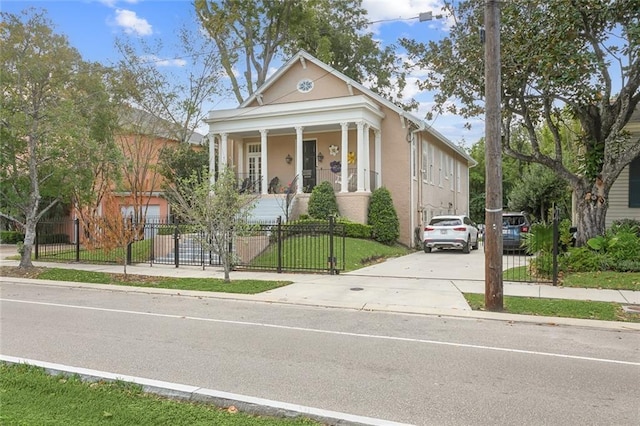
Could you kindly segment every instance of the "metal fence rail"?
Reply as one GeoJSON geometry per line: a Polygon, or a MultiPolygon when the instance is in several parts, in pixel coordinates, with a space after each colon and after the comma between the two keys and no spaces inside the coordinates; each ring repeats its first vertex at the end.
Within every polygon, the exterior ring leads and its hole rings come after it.
{"type": "MultiPolygon", "coordinates": [[[[152,220],[144,223],[138,239],[124,247],[106,251],[90,243],[92,237],[81,225],[78,220],[58,220],[39,223],[36,231],[35,260],[98,263],[157,264],[180,266],[221,266],[221,255],[212,249],[209,236],[197,230],[193,224],[152,220]]],[[[345,229],[332,218],[326,223],[284,223],[279,219],[269,223],[253,223],[233,237],[231,248],[233,269],[253,270],[327,272],[334,274],[345,268],[345,229]]]]}

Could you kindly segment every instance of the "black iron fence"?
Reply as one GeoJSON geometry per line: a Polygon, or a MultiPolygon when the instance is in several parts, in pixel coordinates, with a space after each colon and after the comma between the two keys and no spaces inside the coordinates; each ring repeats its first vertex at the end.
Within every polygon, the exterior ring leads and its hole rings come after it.
{"type": "MultiPolygon", "coordinates": [[[[35,259],[47,261],[100,263],[159,264],[178,266],[221,266],[221,257],[215,248],[209,235],[197,230],[193,224],[174,221],[149,220],[142,224],[138,239],[124,247],[108,250],[101,249],[98,244],[91,244],[91,235],[84,230],[78,220],[41,221],[37,226],[35,250],[35,259]]],[[[345,268],[345,228],[331,217],[326,223],[285,223],[280,218],[270,223],[251,223],[233,236],[229,250],[231,254],[233,268],[245,270],[266,270],[280,272],[328,272],[335,275],[345,268]]]]}

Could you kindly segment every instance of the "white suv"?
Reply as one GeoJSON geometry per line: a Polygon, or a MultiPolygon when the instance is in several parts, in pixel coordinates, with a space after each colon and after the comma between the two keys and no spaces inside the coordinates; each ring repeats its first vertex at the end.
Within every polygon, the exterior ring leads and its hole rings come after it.
{"type": "Polygon", "coordinates": [[[423,246],[425,253],[430,253],[433,248],[446,249],[462,249],[464,253],[469,253],[471,249],[478,249],[478,231],[477,227],[467,216],[461,215],[442,215],[440,216],[434,216],[429,223],[424,229],[423,240],[423,246]]]}

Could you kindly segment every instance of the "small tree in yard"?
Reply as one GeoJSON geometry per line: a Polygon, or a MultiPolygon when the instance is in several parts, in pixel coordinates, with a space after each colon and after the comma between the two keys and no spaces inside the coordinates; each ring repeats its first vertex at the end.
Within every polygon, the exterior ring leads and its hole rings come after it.
{"type": "Polygon", "coordinates": [[[318,185],[313,189],[309,200],[308,211],[309,216],[316,219],[326,219],[331,215],[338,215],[339,213],[336,196],[333,188],[329,182],[325,181],[318,185]]]}
{"type": "Polygon", "coordinates": [[[208,177],[204,179],[199,178],[197,174],[185,179],[179,179],[172,195],[174,212],[179,216],[189,221],[198,235],[202,235],[199,242],[205,250],[217,252],[220,257],[224,270],[224,282],[230,282],[229,274],[233,264],[233,253],[230,246],[234,236],[248,227],[247,219],[254,205],[257,196],[239,193],[234,171],[230,168],[224,168],[219,174],[216,182],[212,186],[208,177]]]}
{"type": "Polygon", "coordinates": [[[139,226],[134,222],[132,217],[127,217],[122,215],[121,208],[118,198],[110,192],[104,198],[103,210],[101,215],[96,214],[88,215],[80,215],[82,228],[85,232],[81,232],[81,239],[85,247],[91,250],[101,249],[108,254],[114,254],[118,262],[122,262],[124,274],[127,275],[127,248],[129,244],[133,243],[140,232],[139,226]]]}
{"type": "Polygon", "coordinates": [[[395,243],[399,236],[399,221],[389,190],[383,187],[372,192],[369,208],[368,217],[368,222],[373,228],[373,238],[377,241],[389,245],[395,243]]]}

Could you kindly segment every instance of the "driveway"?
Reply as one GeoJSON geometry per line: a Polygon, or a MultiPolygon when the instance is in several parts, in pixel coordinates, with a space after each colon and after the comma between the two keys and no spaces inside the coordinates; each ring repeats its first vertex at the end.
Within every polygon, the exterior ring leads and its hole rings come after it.
{"type": "Polygon", "coordinates": [[[437,250],[427,254],[421,251],[404,256],[392,259],[348,273],[350,275],[384,277],[417,278],[454,280],[485,280],[485,259],[484,252],[480,249],[467,254],[457,250],[437,250]]]}

